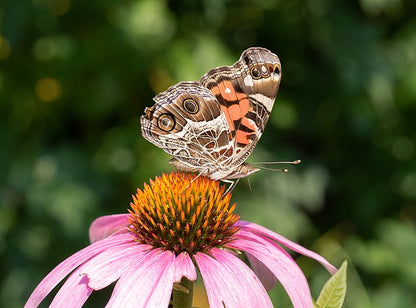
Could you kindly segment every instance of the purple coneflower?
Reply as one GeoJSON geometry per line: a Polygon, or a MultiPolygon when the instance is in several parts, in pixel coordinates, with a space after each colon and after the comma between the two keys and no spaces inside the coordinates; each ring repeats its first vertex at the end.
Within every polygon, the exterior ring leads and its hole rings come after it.
{"type": "Polygon", "coordinates": [[[94,290],[99,290],[116,283],[106,307],[168,307],[173,293],[173,303],[176,308],[184,304],[174,304],[192,293],[193,282],[197,280],[197,269],[203,280],[210,307],[273,307],[267,292],[277,280],[283,285],[295,307],[313,307],[309,286],[303,273],[293,259],[281,245],[320,262],[331,274],[337,270],[321,256],[257,224],[239,220],[239,216],[233,213],[236,204],[230,205],[231,194],[223,195],[225,188],[209,178],[180,173],[171,173],[157,178],[142,190],[138,189],[128,214],[106,216],[95,219],[90,229],[91,244],[62,262],[45,277],[30,296],[25,307],[37,307],[59,282],[70,275],[55,296],[50,307],[81,307],[94,290]],[[241,252],[245,253],[252,264],[252,269],[237,256],[241,252]]]}

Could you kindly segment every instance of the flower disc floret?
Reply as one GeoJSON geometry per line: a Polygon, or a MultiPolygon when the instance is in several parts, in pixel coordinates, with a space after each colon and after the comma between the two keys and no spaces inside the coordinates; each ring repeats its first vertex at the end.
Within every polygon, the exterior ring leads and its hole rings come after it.
{"type": "Polygon", "coordinates": [[[208,252],[213,248],[220,248],[231,240],[233,235],[240,229],[233,224],[239,219],[239,215],[233,213],[236,205],[230,205],[231,193],[224,194],[225,186],[220,186],[218,181],[214,181],[206,177],[183,173],[172,173],[156,177],[154,181],[150,181],[150,185],[145,184],[143,190],[138,189],[131,204],[129,222],[131,223],[130,230],[136,234],[139,242],[150,245],[156,248],[161,248],[175,251],[176,255],[185,252],[192,254],[196,252],[208,252]]]}

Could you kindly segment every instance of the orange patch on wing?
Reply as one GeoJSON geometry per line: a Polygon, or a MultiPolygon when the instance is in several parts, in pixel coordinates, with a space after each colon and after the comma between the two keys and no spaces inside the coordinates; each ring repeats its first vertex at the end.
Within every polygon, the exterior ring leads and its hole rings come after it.
{"type": "Polygon", "coordinates": [[[230,101],[241,100],[245,98],[247,98],[247,96],[243,93],[236,92],[236,91],[231,81],[225,80],[223,81],[222,81],[216,86],[211,89],[214,95],[221,95],[225,100],[230,101]]]}
{"type": "Polygon", "coordinates": [[[249,112],[250,106],[250,105],[249,101],[246,95],[244,94],[245,97],[240,99],[238,103],[239,107],[240,106],[241,112],[244,116],[245,115],[249,112]]]}
{"type": "Polygon", "coordinates": [[[233,120],[231,119],[228,111],[227,107],[226,107],[222,105],[221,104],[221,108],[226,118],[228,125],[230,129],[230,131],[235,131],[235,128],[233,120]]]}
{"type": "Polygon", "coordinates": [[[238,120],[240,119],[245,115],[241,113],[241,109],[239,105],[237,104],[233,104],[227,108],[227,111],[231,120],[238,120]]]}
{"type": "MultiPolygon", "coordinates": [[[[225,115],[230,131],[235,131],[235,126],[233,121],[243,119],[250,110],[250,103],[247,95],[243,93],[236,92],[236,91],[231,81],[225,80],[219,83],[218,85],[211,88],[212,93],[216,96],[221,96],[224,100],[231,101],[238,101],[238,103],[233,104],[228,107],[221,105],[221,108],[225,115]]],[[[241,139],[243,144],[247,144],[251,141],[247,139],[247,136],[242,136],[241,139]]],[[[254,130],[254,126],[247,121],[247,118],[245,126],[254,130]]]]}
{"type": "Polygon", "coordinates": [[[236,133],[236,141],[241,144],[247,145],[250,144],[251,140],[249,138],[253,133],[246,132],[241,130],[238,130],[236,133]]]}
{"type": "Polygon", "coordinates": [[[227,109],[231,119],[234,120],[238,120],[242,118],[248,113],[250,108],[248,107],[250,106],[249,101],[247,98],[241,99],[238,103],[230,105],[227,109]]]}
{"type": "Polygon", "coordinates": [[[250,122],[248,118],[244,117],[241,120],[241,124],[245,126],[253,131],[257,130],[256,129],[256,128],[252,122],[250,122]]]}

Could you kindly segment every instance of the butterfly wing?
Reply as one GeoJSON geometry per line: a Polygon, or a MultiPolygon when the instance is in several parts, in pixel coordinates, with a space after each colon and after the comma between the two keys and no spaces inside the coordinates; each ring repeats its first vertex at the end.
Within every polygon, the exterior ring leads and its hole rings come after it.
{"type": "MultiPolygon", "coordinates": [[[[180,82],[154,97],[155,105],[146,109],[145,113],[141,118],[141,125],[142,135],[149,141],[162,149],[167,153],[173,156],[171,163],[180,169],[186,171],[196,171],[209,176],[218,171],[221,166],[218,162],[219,158],[224,156],[228,152],[233,152],[232,136],[226,119],[215,96],[206,88],[195,82],[180,82]]],[[[228,165],[230,162],[223,161],[224,165],[228,165]]]]}
{"type": "Polygon", "coordinates": [[[216,97],[226,118],[230,133],[233,137],[234,143],[235,153],[232,164],[236,166],[243,164],[254,148],[261,136],[264,130],[274,103],[280,83],[281,77],[281,66],[279,58],[267,49],[255,47],[247,49],[243,52],[239,60],[232,66],[224,66],[213,69],[203,76],[200,81],[201,85],[209,89],[216,97]]]}
{"type": "Polygon", "coordinates": [[[178,169],[186,171],[196,171],[213,179],[233,179],[243,177],[258,170],[245,163],[261,136],[267,123],[279,87],[281,76],[281,69],[280,62],[277,56],[264,48],[250,48],[243,52],[238,61],[232,66],[224,66],[211,70],[201,78],[200,82],[181,82],[154,97],[155,105],[146,109],[145,113],[141,118],[142,135],[149,141],[174,157],[171,161],[178,169]]]}

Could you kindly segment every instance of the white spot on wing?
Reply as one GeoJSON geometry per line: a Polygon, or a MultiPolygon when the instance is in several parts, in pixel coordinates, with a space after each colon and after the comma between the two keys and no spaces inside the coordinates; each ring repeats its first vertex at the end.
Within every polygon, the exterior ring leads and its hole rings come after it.
{"type": "Polygon", "coordinates": [[[245,86],[250,86],[250,87],[254,85],[253,82],[253,80],[250,75],[248,75],[244,78],[244,82],[245,86]]]}
{"type": "Polygon", "coordinates": [[[231,94],[231,88],[230,90],[227,86],[225,89],[225,93],[229,94],[230,92],[231,94]]]}

